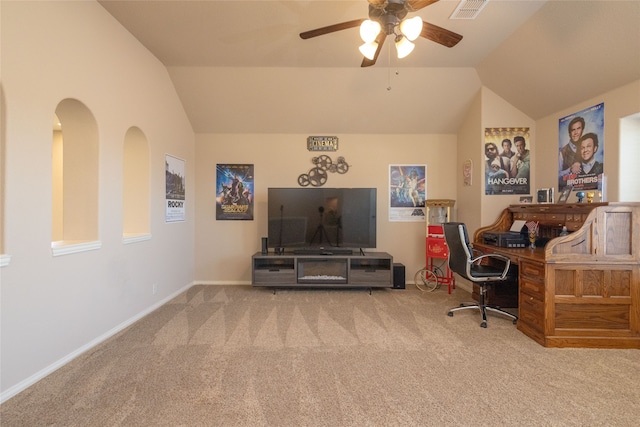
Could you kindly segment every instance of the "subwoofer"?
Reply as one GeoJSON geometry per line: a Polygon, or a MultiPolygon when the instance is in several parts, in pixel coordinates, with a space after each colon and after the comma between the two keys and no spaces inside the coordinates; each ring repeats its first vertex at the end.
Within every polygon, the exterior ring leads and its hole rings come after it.
{"type": "Polygon", "coordinates": [[[400,263],[393,263],[393,289],[405,289],[405,266],[400,263]]]}

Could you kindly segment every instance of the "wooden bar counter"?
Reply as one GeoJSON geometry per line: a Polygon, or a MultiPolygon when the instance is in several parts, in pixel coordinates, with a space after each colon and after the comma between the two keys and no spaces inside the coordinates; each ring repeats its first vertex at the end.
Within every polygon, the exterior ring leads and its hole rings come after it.
{"type": "Polygon", "coordinates": [[[506,208],[494,224],[478,229],[474,235],[474,248],[506,255],[519,267],[518,307],[519,311],[518,329],[545,347],[640,348],[640,203],[581,203],[577,204],[544,204],[512,205],[506,208]],[[534,249],[524,248],[505,248],[483,244],[482,236],[485,231],[507,231],[516,219],[539,221],[541,236],[550,239],[544,247],[534,249]],[[565,236],[559,236],[563,225],[572,233],[565,236]]]}

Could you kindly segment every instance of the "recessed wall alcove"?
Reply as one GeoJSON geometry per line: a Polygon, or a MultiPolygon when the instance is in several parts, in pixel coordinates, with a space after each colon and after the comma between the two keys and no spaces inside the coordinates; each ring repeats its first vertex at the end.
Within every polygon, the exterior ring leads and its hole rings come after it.
{"type": "Polygon", "coordinates": [[[637,166],[637,159],[640,158],[640,112],[624,117],[620,120],[620,167],[618,172],[619,176],[618,179],[620,183],[618,200],[623,201],[640,201],[640,170],[637,166]]]}
{"type": "Polygon", "coordinates": [[[0,123],[2,124],[0,127],[0,268],[8,265],[10,261],[10,256],[5,251],[5,235],[4,231],[5,223],[5,173],[6,145],[5,124],[6,120],[5,113],[6,110],[4,94],[1,86],[0,89],[0,123]]]}
{"type": "Polygon", "coordinates": [[[80,101],[73,99],[65,99],[58,104],[53,119],[52,160],[52,249],[53,256],[100,248],[98,219],[99,205],[99,143],[97,122],[89,109],[80,101]]]}
{"type": "Polygon", "coordinates": [[[146,136],[139,128],[134,126],[127,131],[124,139],[123,150],[123,243],[130,243],[151,238],[150,229],[150,171],[149,148],[146,136]]]}

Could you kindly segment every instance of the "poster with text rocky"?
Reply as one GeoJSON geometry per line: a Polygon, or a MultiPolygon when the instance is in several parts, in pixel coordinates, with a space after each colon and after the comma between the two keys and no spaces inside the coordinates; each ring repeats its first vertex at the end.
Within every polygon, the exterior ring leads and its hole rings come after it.
{"type": "Polygon", "coordinates": [[[485,128],[485,137],[484,144],[485,154],[484,158],[485,182],[485,195],[514,194],[530,194],[530,171],[531,167],[530,152],[531,145],[530,138],[530,129],[526,127],[500,127],[498,128],[485,128]]]}
{"type": "Polygon", "coordinates": [[[168,222],[185,221],[185,160],[166,154],[165,159],[165,221],[168,222]]]}
{"type": "Polygon", "coordinates": [[[604,165],[604,102],[593,106],[559,119],[558,191],[562,192],[565,188],[570,187],[575,191],[601,189],[602,185],[604,165]]]}

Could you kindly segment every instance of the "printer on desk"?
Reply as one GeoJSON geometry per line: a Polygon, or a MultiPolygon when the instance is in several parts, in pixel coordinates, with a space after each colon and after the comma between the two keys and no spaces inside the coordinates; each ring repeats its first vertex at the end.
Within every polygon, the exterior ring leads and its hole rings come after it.
{"type": "Polygon", "coordinates": [[[508,232],[483,232],[483,243],[487,245],[509,248],[524,248],[529,246],[528,238],[519,232],[506,231],[508,232]]]}
{"type": "Polygon", "coordinates": [[[525,221],[517,220],[513,222],[510,231],[499,232],[489,231],[483,233],[483,244],[508,248],[524,248],[529,246],[528,236],[526,230],[523,233],[523,227],[525,227],[525,221]]]}

